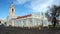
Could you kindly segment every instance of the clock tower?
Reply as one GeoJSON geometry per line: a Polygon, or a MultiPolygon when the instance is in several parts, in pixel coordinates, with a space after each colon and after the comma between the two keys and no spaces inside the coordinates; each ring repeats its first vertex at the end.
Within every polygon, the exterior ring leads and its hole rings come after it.
{"type": "Polygon", "coordinates": [[[13,18],[16,18],[15,11],[15,7],[13,3],[14,2],[12,2],[9,9],[9,15],[7,17],[7,26],[15,24],[13,23],[15,22],[10,20],[13,18]]]}
{"type": "Polygon", "coordinates": [[[9,11],[10,14],[9,15],[10,17],[14,17],[15,15],[15,7],[12,1],[12,5],[11,3],[9,11]]]}

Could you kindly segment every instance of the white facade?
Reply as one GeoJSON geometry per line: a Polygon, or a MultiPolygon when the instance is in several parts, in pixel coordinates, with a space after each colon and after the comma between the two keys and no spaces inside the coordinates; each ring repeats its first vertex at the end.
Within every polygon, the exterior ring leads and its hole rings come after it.
{"type": "Polygon", "coordinates": [[[36,26],[37,27],[43,24],[41,23],[40,19],[41,20],[40,16],[36,16],[31,14],[29,15],[23,16],[15,18],[12,18],[10,21],[9,19],[10,23],[11,26],[23,27],[32,27],[36,26]]]}

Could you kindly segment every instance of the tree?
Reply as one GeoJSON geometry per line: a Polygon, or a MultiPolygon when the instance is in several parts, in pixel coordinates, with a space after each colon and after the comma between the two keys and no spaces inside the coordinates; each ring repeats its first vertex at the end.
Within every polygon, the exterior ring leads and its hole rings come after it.
{"type": "Polygon", "coordinates": [[[59,19],[58,19],[60,16],[60,6],[53,5],[53,6],[49,8],[49,10],[45,13],[47,14],[45,14],[48,19],[49,22],[50,20],[51,24],[52,22],[53,28],[57,25],[56,24],[58,25],[59,19]]]}

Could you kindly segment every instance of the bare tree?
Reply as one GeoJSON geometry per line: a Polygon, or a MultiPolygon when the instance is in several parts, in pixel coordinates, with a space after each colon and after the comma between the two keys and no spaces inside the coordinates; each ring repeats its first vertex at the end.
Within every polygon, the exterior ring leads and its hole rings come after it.
{"type": "Polygon", "coordinates": [[[60,16],[60,6],[53,5],[53,6],[49,8],[49,9],[46,13],[46,17],[47,17],[49,22],[50,20],[53,26],[53,28],[57,25],[55,24],[59,25],[58,24],[59,19],[58,19],[60,16]]]}

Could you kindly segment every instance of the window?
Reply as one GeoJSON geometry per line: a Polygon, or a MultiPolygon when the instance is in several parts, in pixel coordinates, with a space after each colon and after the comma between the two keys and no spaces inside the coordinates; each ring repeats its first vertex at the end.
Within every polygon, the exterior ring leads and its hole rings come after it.
{"type": "Polygon", "coordinates": [[[12,7],[12,14],[14,10],[12,7]]]}
{"type": "Polygon", "coordinates": [[[1,24],[1,20],[0,22],[1,24]]]}
{"type": "Polygon", "coordinates": [[[23,19],[24,26],[26,26],[26,19],[23,19]]]}

